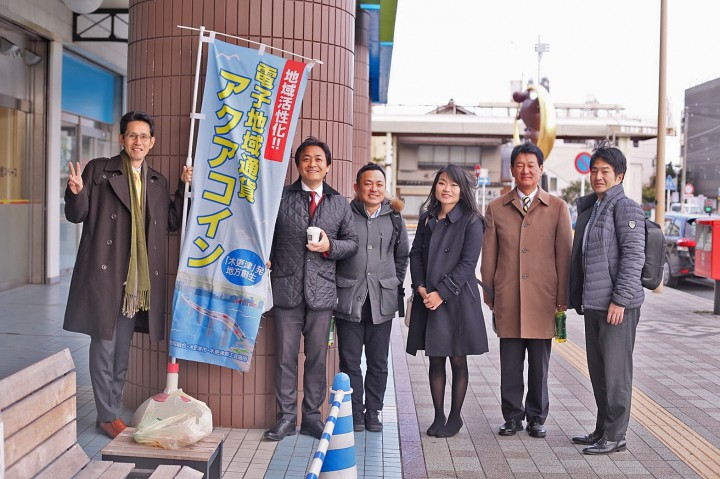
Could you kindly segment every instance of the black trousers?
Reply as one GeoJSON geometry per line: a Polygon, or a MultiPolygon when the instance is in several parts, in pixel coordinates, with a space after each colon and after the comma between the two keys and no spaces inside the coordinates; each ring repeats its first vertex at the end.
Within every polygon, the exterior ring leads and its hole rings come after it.
{"type": "Polygon", "coordinates": [[[506,421],[516,418],[539,419],[543,425],[549,412],[549,397],[547,381],[550,355],[551,351],[551,339],[500,338],[501,379],[501,405],[503,416],[506,421]],[[524,378],[524,363],[527,350],[528,368],[527,393],[523,404],[523,395],[525,391],[524,378]]]}
{"type": "Polygon", "coordinates": [[[596,425],[596,431],[604,431],[604,438],[610,441],[618,441],[624,438],[629,424],[631,405],[633,373],[633,352],[640,312],[640,308],[625,309],[623,320],[619,325],[607,324],[607,311],[588,310],[584,311],[588,368],[598,411],[596,425]]]}
{"type": "Polygon", "coordinates": [[[383,410],[388,373],[388,356],[392,321],[388,321],[378,324],[373,324],[371,312],[369,296],[363,305],[360,322],[353,322],[340,319],[336,320],[340,366],[340,370],[349,376],[352,389],[352,412],[361,412],[365,410],[383,410]],[[361,357],[364,345],[365,349],[366,373],[364,383],[361,368],[361,357]]]}

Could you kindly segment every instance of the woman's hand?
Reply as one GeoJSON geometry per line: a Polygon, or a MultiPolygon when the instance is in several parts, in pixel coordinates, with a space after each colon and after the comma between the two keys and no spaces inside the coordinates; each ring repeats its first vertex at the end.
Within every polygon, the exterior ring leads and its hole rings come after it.
{"type": "Polygon", "coordinates": [[[424,299],[424,303],[427,308],[431,310],[435,310],[443,304],[443,300],[437,291],[433,291],[433,292],[426,295],[424,299]]]}

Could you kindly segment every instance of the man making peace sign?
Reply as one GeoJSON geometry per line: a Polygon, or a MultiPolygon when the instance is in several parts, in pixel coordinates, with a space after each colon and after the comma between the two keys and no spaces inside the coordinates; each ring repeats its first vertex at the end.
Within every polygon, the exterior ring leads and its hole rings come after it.
{"type": "Polygon", "coordinates": [[[153,119],[144,112],[128,112],[121,119],[119,141],[123,148],[117,157],[92,159],[81,173],[80,163],[70,165],[70,175],[65,193],[65,215],[69,222],[84,224],[71,284],[63,328],[67,330],[90,335],[89,367],[97,411],[96,426],[112,439],[126,427],[121,417],[121,397],[126,375],[131,341],[134,331],[148,333],[152,342],[164,339],[165,328],[167,232],[178,230],[181,224],[184,183],[192,180],[192,167],[184,167],[178,189],[173,199],[169,194],[166,178],[143,161],[155,143],[153,119]]]}

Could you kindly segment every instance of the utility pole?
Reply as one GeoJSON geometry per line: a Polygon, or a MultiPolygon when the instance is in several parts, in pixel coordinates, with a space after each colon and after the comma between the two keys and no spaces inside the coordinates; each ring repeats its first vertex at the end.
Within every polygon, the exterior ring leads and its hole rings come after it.
{"type": "Polygon", "coordinates": [[[664,225],[665,199],[665,150],[666,128],[666,54],[667,0],[660,0],[660,18],[659,75],[658,108],[657,143],[656,180],[656,195],[655,222],[662,226],[664,225]]]}
{"type": "Polygon", "coordinates": [[[683,161],[681,173],[680,190],[679,188],[680,196],[681,212],[684,212],[685,204],[685,187],[687,179],[688,152],[689,144],[688,140],[689,122],[690,113],[688,104],[686,105],[684,111],[683,136],[683,161]]]}

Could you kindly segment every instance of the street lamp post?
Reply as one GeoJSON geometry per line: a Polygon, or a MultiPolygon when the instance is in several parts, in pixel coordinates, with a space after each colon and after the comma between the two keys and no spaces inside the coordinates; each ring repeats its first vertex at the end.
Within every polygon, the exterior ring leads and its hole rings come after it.
{"type": "Polygon", "coordinates": [[[536,83],[540,86],[540,67],[542,56],[542,54],[550,51],[550,44],[541,42],[540,36],[538,36],[538,41],[535,45],[535,51],[538,55],[538,61],[537,76],[536,83]]]}

